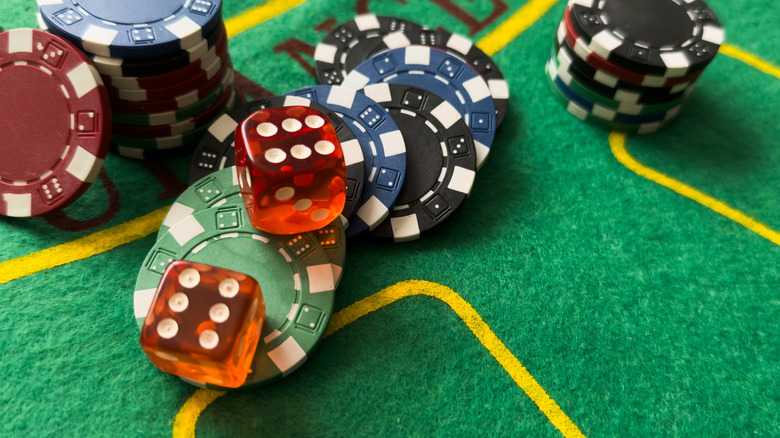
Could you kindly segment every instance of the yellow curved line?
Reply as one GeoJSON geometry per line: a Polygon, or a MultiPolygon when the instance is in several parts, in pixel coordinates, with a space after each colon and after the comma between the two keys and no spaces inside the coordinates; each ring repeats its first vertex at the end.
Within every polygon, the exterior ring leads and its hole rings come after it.
{"type": "Polygon", "coordinates": [[[742,62],[760,71],[773,76],[778,79],[780,79],[780,68],[779,68],[764,60],[735,46],[728,44],[723,44],[720,48],[720,53],[729,56],[742,62]]]}
{"type": "Polygon", "coordinates": [[[158,231],[167,212],[170,207],[166,206],[140,217],[107,229],[99,231],[81,238],[10,260],[0,263],[0,284],[4,283],[48,269],[87,258],[107,251],[122,245],[147,236],[158,231]]]}
{"type": "Polygon", "coordinates": [[[229,38],[232,38],[248,30],[290,10],[306,2],[308,0],[270,0],[270,1],[244,12],[230,19],[225,22],[226,27],[229,38]]]}
{"type": "Polygon", "coordinates": [[[526,30],[537,21],[553,7],[559,0],[531,0],[511,15],[510,17],[480,40],[476,45],[481,49],[490,57],[502,49],[526,30]]]}
{"type": "Polygon", "coordinates": [[[670,189],[683,196],[689,198],[739,224],[775,244],[780,245],[780,233],[774,230],[730,206],[681,182],[644,165],[629,154],[626,147],[626,134],[612,132],[609,137],[609,141],[612,152],[618,161],[630,170],[647,179],[670,189]]]}
{"type": "MultiPolygon", "coordinates": [[[[325,334],[326,338],[360,318],[403,298],[422,295],[439,299],[452,309],[515,382],[536,405],[554,426],[567,438],[585,437],[580,430],[495,334],[471,305],[453,290],[447,287],[427,281],[409,280],[389,287],[349,306],[333,315],[325,334]]],[[[195,436],[195,421],[208,404],[224,394],[202,389],[195,392],[182,408],[175,418],[173,433],[173,438],[189,438],[195,436]],[[210,400],[205,405],[203,400],[210,400]]]]}

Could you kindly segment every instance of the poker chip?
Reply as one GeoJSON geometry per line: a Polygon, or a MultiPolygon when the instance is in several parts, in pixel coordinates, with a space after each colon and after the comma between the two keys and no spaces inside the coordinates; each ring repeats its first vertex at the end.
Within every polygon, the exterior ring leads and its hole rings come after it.
{"type": "Polygon", "coordinates": [[[92,59],[101,74],[112,77],[140,77],[161,75],[177,71],[190,65],[205,57],[218,41],[222,38],[228,38],[224,25],[219,25],[208,37],[188,49],[172,54],[162,56],[139,58],[115,58],[92,55],[92,59]]]}
{"type": "Polygon", "coordinates": [[[421,233],[431,230],[451,216],[466,201],[474,182],[476,171],[476,152],[473,138],[469,129],[458,110],[446,101],[427,90],[400,84],[381,83],[368,86],[361,91],[385,108],[396,122],[403,136],[407,152],[407,168],[405,180],[396,204],[390,211],[389,218],[373,230],[373,234],[381,237],[392,238],[398,243],[418,239],[421,233]]]}
{"type": "MultiPolygon", "coordinates": [[[[258,345],[249,374],[242,388],[266,384],[284,377],[302,365],[322,340],[333,310],[335,285],[330,260],[313,232],[280,236],[265,233],[253,227],[242,206],[234,204],[200,211],[179,222],[155,242],[140,269],[134,291],[134,307],[137,323],[141,326],[148,312],[157,287],[168,264],[174,260],[187,260],[241,272],[254,278],[259,282],[265,302],[266,315],[258,345]]],[[[215,389],[221,388],[186,380],[191,383],[215,389]]]]}
{"type": "Polygon", "coordinates": [[[208,129],[209,125],[205,125],[182,134],[163,137],[144,138],[116,135],[111,135],[111,140],[114,144],[143,149],[170,149],[180,147],[187,144],[195,144],[199,141],[202,134],[208,129]]]}
{"type": "Polygon", "coordinates": [[[129,114],[113,112],[113,122],[127,125],[140,126],[153,126],[170,125],[193,117],[206,110],[217,102],[225,93],[231,93],[234,89],[234,73],[231,69],[222,79],[217,88],[202,99],[186,107],[176,110],[157,113],[145,114],[129,114]]]}
{"type": "Polygon", "coordinates": [[[403,84],[423,88],[446,100],[459,110],[471,130],[477,149],[477,168],[481,167],[489,152],[496,132],[497,126],[495,106],[487,84],[478,73],[458,57],[447,52],[426,46],[414,45],[377,54],[357,67],[345,78],[343,85],[356,90],[361,89],[368,85],[382,82],[403,84]]]}
{"type": "Polygon", "coordinates": [[[664,127],[666,123],[662,122],[658,122],[643,124],[629,124],[621,123],[605,119],[596,114],[591,113],[589,110],[568,99],[558,87],[554,80],[553,65],[551,61],[548,61],[546,68],[547,83],[553,95],[560,103],[564,105],[567,111],[577,119],[606,130],[631,134],[648,134],[653,133],[664,127]]]}
{"type": "Polygon", "coordinates": [[[595,80],[594,76],[599,76],[592,67],[573,54],[565,43],[557,52],[556,57],[562,68],[566,68],[570,74],[580,82],[600,94],[618,102],[643,105],[650,104],[659,104],[683,98],[692,92],[695,83],[683,83],[670,87],[645,87],[625,82],[613,77],[607,77],[602,75],[600,80],[595,80]]]}
{"type": "Polygon", "coordinates": [[[108,86],[109,95],[115,100],[119,100],[129,102],[138,102],[162,100],[198,89],[208,84],[213,78],[222,78],[230,66],[223,59],[218,57],[197,74],[190,77],[185,80],[170,86],[158,88],[127,90],[108,86]]]}
{"type": "Polygon", "coordinates": [[[228,68],[221,77],[219,76],[213,78],[203,87],[160,100],[152,101],[132,102],[116,99],[112,99],[112,109],[117,112],[133,114],[142,114],[146,115],[150,114],[181,110],[199,102],[219,88],[221,84],[233,80],[234,75],[232,68],[228,68]]]}
{"type": "Polygon", "coordinates": [[[62,38],[35,29],[14,29],[0,34],[0,95],[5,96],[0,112],[0,157],[0,215],[21,217],[42,215],[64,207],[76,200],[95,180],[102,166],[108,150],[111,127],[110,103],[105,86],[88,57],[62,38]],[[34,129],[44,121],[47,129],[34,129]]]}
{"type": "Polygon", "coordinates": [[[558,66],[555,61],[555,56],[550,57],[547,71],[553,83],[566,98],[566,99],[584,109],[588,112],[602,119],[619,123],[630,124],[650,124],[650,123],[667,121],[677,116],[681,109],[681,105],[677,105],[666,111],[634,115],[621,113],[604,106],[591,102],[568,87],[558,76],[558,66]]]}
{"type": "Polygon", "coordinates": [[[315,75],[318,83],[326,85],[339,85],[350,71],[372,55],[383,50],[406,46],[410,44],[409,40],[403,41],[404,32],[420,32],[423,28],[418,24],[403,19],[386,16],[377,16],[373,14],[364,14],[342,24],[331,31],[316,47],[314,55],[315,65],[315,75]],[[396,39],[384,41],[383,37],[395,32],[396,39]]]}
{"type": "Polygon", "coordinates": [[[360,204],[365,179],[364,154],[353,130],[339,117],[332,111],[324,106],[310,100],[293,96],[274,96],[260,99],[241,105],[214,121],[205,134],[195,150],[189,173],[189,183],[192,184],[214,171],[235,165],[235,156],[234,141],[236,129],[242,121],[258,110],[288,106],[305,106],[313,108],[326,114],[333,124],[340,142],[345,161],[347,178],[346,199],[342,215],[348,219],[354,214],[360,204]]]}
{"type": "Polygon", "coordinates": [[[183,82],[205,72],[208,74],[210,68],[214,71],[214,63],[218,58],[222,64],[227,60],[227,36],[223,33],[216,45],[210,49],[204,57],[196,60],[190,64],[172,72],[151,76],[117,76],[103,75],[107,86],[112,87],[118,90],[135,90],[158,89],[169,87],[183,82]]]}
{"type": "MultiPolygon", "coordinates": [[[[158,240],[167,233],[169,229],[198,212],[206,209],[228,205],[243,205],[235,166],[230,166],[207,175],[188,187],[172,205],[163,221],[158,234],[158,240]]],[[[343,217],[327,226],[312,232],[325,251],[330,261],[336,285],[340,282],[346,255],[346,241],[344,231],[345,220],[343,217]]]]}
{"type": "Polygon", "coordinates": [[[355,134],[363,152],[365,172],[365,183],[359,207],[351,218],[346,232],[347,238],[354,238],[367,233],[372,230],[388,217],[390,209],[395,203],[400,193],[405,178],[407,162],[404,139],[398,127],[390,115],[377,103],[363,94],[342,86],[332,85],[320,85],[294,90],[286,94],[301,97],[321,104],[334,112],[345,121],[355,134]]]}
{"type": "Polygon", "coordinates": [[[595,80],[600,81],[603,76],[606,80],[602,83],[608,84],[616,78],[626,82],[645,87],[671,87],[682,83],[695,81],[702,71],[683,76],[668,78],[630,70],[609,62],[590,50],[589,46],[576,33],[571,24],[570,9],[566,8],[564,17],[559,26],[556,37],[558,46],[565,45],[581,59],[591,66],[598,74],[593,76],[595,80]]]}
{"type": "Polygon", "coordinates": [[[703,69],[712,61],[724,39],[725,34],[715,14],[703,0],[658,0],[650,2],[645,0],[569,0],[571,23],[589,50],[607,61],[634,71],[668,77],[683,76],[703,69]]]}
{"type": "Polygon", "coordinates": [[[227,109],[234,107],[236,95],[234,91],[230,89],[216,102],[205,111],[189,119],[168,125],[145,127],[139,126],[125,125],[114,123],[112,131],[114,135],[129,136],[137,138],[152,138],[167,137],[186,134],[188,132],[194,131],[210,123],[227,109]]]}
{"type": "Polygon", "coordinates": [[[67,39],[88,53],[108,57],[145,58],[172,54],[195,46],[221,23],[222,0],[162,0],[146,1],[142,3],[130,1],[79,0],[38,0],[39,13],[51,32],[67,39]]]}

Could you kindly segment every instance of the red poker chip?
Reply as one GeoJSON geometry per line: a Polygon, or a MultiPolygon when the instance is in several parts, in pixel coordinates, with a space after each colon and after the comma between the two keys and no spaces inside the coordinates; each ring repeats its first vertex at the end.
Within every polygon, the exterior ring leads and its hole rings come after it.
{"type": "Polygon", "coordinates": [[[84,53],[60,37],[33,29],[15,29],[0,34],[0,95],[4,98],[0,109],[0,215],[22,217],[42,215],[64,207],[77,199],[95,180],[107,155],[111,136],[111,113],[108,93],[95,67],[84,53]]]}
{"type": "Polygon", "coordinates": [[[205,86],[160,100],[136,102],[131,102],[115,99],[112,102],[112,109],[118,113],[133,114],[151,114],[178,110],[194,104],[203,99],[219,87],[220,83],[224,82],[233,72],[232,64],[228,62],[227,67],[223,66],[221,73],[213,77],[205,86]]]}
{"type": "Polygon", "coordinates": [[[108,87],[120,90],[144,90],[164,88],[174,86],[186,81],[199,74],[208,67],[215,58],[220,58],[224,61],[226,59],[228,46],[226,32],[223,30],[220,37],[212,48],[207,53],[204,57],[196,60],[192,63],[183,68],[166,73],[152,76],[132,77],[114,77],[102,74],[102,77],[108,87]]]}
{"type": "Polygon", "coordinates": [[[147,126],[137,126],[118,124],[113,125],[112,133],[121,136],[141,138],[150,138],[167,137],[181,135],[194,130],[212,122],[216,118],[228,107],[233,104],[234,91],[232,87],[227,89],[215,103],[204,111],[197,115],[189,119],[168,125],[145,127],[147,126]]]}
{"type": "Polygon", "coordinates": [[[124,90],[115,88],[111,86],[107,87],[109,95],[113,100],[120,100],[130,102],[141,102],[162,100],[206,86],[212,79],[222,77],[230,61],[229,56],[226,51],[222,57],[216,57],[208,66],[204,66],[198,73],[176,84],[161,88],[144,89],[136,90],[124,90]]]}
{"type": "MultiPolygon", "coordinates": [[[[583,57],[579,52],[578,54],[585,62],[598,70],[619,78],[619,80],[637,85],[660,88],[661,87],[672,87],[681,84],[694,81],[700,76],[703,70],[679,77],[671,77],[667,78],[657,77],[651,81],[652,76],[645,75],[622,67],[604,59],[595,53],[589,53],[583,57]]],[[[575,28],[571,14],[571,7],[565,9],[563,21],[564,23],[565,35],[557,35],[559,44],[566,43],[576,53],[577,42],[581,37],[575,28]]]]}

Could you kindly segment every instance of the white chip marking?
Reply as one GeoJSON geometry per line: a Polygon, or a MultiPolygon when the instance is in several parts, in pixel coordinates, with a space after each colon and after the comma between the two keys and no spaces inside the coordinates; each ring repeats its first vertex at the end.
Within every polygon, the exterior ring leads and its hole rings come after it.
{"type": "Polygon", "coordinates": [[[357,216],[367,224],[374,224],[374,227],[384,220],[388,216],[389,212],[388,207],[383,204],[377,197],[373,196],[361,206],[356,213],[357,216]]]}
{"type": "MultiPolygon", "coordinates": [[[[344,86],[332,86],[326,102],[327,104],[340,106],[348,109],[352,108],[354,101],[356,93],[355,89],[351,89],[344,86]]],[[[359,88],[363,88],[362,84],[359,88]]]]}
{"type": "Polygon", "coordinates": [[[224,142],[230,135],[234,134],[238,126],[238,122],[231,118],[228,114],[224,114],[218,119],[208,128],[208,132],[215,138],[221,142],[224,142]]]}
{"type": "Polygon", "coordinates": [[[321,43],[316,46],[314,56],[314,60],[330,64],[334,64],[338,50],[336,46],[328,44],[321,43]]]}
{"type": "Polygon", "coordinates": [[[192,216],[188,217],[181,221],[168,231],[180,246],[184,246],[190,241],[205,231],[202,225],[192,216]]]}
{"type": "Polygon", "coordinates": [[[379,135],[383,154],[386,157],[390,157],[406,153],[405,143],[403,139],[403,135],[397,130],[379,135]]]}
{"type": "Polygon", "coordinates": [[[151,307],[153,299],[156,293],[156,289],[145,289],[135,291],[134,298],[134,309],[135,317],[138,319],[144,318],[145,319],[151,307]]]}
{"type": "Polygon", "coordinates": [[[335,290],[335,280],[333,276],[333,271],[330,264],[322,264],[307,267],[307,272],[309,279],[309,289],[312,294],[331,291],[335,290]]]}
{"type": "Polygon", "coordinates": [[[32,53],[33,49],[33,29],[13,29],[8,32],[8,53],[32,53]]]}
{"type": "Polygon", "coordinates": [[[489,87],[488,88],[487,84],[481,76],[476,76],[462,83],[466,92],[469,96],[472,102],[479,102],[484,99],[492,98],[489,87]]]}
{"type": "Polygon", "coordinates": [[[380,83],[367,86],[362,91],[366,96],[379,103],[392,101],[392,96],[389,88],[389,84],[385,83],[380,83]]]}
{"type": "Polygon", "coordinates": [[[380,29],[380,24],[376,15],[372,14],[363,14],[355,17],[354,21],[359,31],[363,31],[376,29],[380,29]]]}
{"type": "Polygon", "coordinates": [[[468,54],[471,49],[473,45],[473,41],[466,37],[457,33],[453,33],[446,43],[447,47],[456,51],[464,55],[468,54]]]}
{"type": "Polygon", "coordinates": [[[397,32],[392,32],[384,37],[382,39],[385,45],[389,50],[410,46],[411,42],[402,31],[395,31],[397,32]]]}
{"type": "Polygon", "coordinates": [[[443,125],[445,129],[448,129],[454,124],[458,121],[463,119],[461,113],[447,101],[443,101],[443,102],[431,111],[431,114],[443,125]]]}
{"type": "Polygon", "coordinates": [[[420,235],[420,228],[416,213],[411,215],[396,217],[391,217],[390,221],[393,235],[396,242],[403,242],[417,239],[420,235]]]}
{"type": "Polygon", "coordinates": [[[67,166],[66,171],[81,181],[90,182],[94,181],[97,174],[102,167],[104,160],[100,160],[93,154],[79,146],[77,146],[71,161],[67,166]],[[97,173],[95,170],[97,166],[97,173]]]}
{"type": "Polygon", "coordinates": [[[284,375],[295,370],[307,357],[305,352],[298,342],[293,337],[289,337],[277,347],[268,352],[268,356],[276,366],[284,375]]]}
{"type": "Polygon", "coordinates": [[[410,46],[405,49],[405,64],[410,65],[426,65],[426,66],[430,64],[430,55],[431,49],[426,46],[410,46]]]}
{"type": "Polygon", "coordinates": [[[345,165],[348,166],[358,163],[362,163],[364,160],[362,149],[358,140],[350,140],[346,142],[341,143],[341,146],[345,161],[345,165]]]}

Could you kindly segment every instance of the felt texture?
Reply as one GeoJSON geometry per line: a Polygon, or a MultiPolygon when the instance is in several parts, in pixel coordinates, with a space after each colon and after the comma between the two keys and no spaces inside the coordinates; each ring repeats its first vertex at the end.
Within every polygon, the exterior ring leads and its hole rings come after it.
{"type": "MultiPolygon", "coordinates": [[[[566,2],[561,1],[493,57],[510,84],[510,109],[465,206],[436,232],[404,245],[369,239],[351,242],[335,309],[341,310],[399,282],[416,279],[444,285],[461,295],[585,436],[773,436],[780,430],[780,300],[780,247],[707,208],[631,172],[611,155],[607,132],[581,123],[559,106],[544,82],[544,65],[566,2]]],[[[329,336],[303,366],[288,377],[269,386],[226,394],[208,405],[194,426],[198,436],[558,436],[562,435],[446,303],[428,296],[411,296],[375,310],[329,336]]],[[[83,259],[0,284],[0,436],[171,436],[175,416],[197,389],[155,369],[141,352],[133,311],[133,288],[138,270],[155,237],[151,235],[83,259]]],[[[627,149],[640,162],[724,202],[773,229],[780,230],[779,80],[721,53],[707,69],[678,120],[658,134],[627,138],[627,149]]],[[[407,0],[403,1],[310,0],[229,40],[235,69],[275,94],[314,83],[312,76],[279,46],[292,38],[313,46],[325,35],[314,28],[330,18],[342,23],[364,8],[465,34],[470,28],[448,11],[454,5],[482,20],[500,3],[508,10],[474,36],[477,42],[526,3],[522,1],[407,0]]],[[[117,226],[171,204],[175,200],[145,164],[111,155],[104,166],[114,197],[99,180],[65,213],[76,220],[90,220],[114,205],[103,224],[75,231],[61,230],[52,218],[0,218],[0,262],[5,262],[117,226]]],[[[727,31],[727,42],[780,66],[780,10],[772,0],[710,0],[727,31]]],[[[0,7],[0,27],[36,27],[34,1],[6,0],[0,7]]],[[[258,0],[225,0],[224,17],[235,17],[263,2],[258,0]]],[[[187,158],[164,163],[180,181],[187,181],[187,158]]]]}

